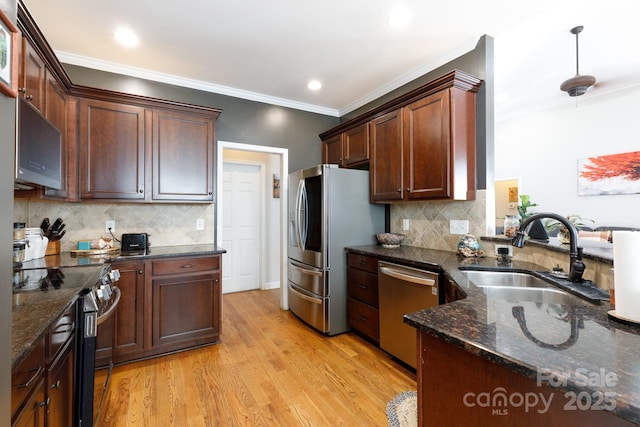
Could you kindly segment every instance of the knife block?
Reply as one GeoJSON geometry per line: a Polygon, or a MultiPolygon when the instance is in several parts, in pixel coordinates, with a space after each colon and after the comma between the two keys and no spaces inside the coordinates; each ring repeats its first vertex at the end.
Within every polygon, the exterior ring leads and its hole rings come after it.
{"type": "Polygon", "coordinates": [[[45,256],[48,255],[55,255],[60,254],[60,240],[56,240],[48,242],[47,247],[45,254],[45,256]]]}

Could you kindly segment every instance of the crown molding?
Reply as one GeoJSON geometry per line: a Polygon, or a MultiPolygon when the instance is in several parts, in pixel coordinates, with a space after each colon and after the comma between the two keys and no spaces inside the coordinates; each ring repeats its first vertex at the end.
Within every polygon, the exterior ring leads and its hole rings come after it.
{"type": "Polygon", "coordinates": [[[258,93],[215,84],[199,80],[185,78],[169,74],[161,73],[141,68],[133,67],[60,51],[56,51],[55,53],[60,62],[83,67],[164,83],[233,97],[315,113],[339,118],[339,110],[266,95],[258,93]]]}

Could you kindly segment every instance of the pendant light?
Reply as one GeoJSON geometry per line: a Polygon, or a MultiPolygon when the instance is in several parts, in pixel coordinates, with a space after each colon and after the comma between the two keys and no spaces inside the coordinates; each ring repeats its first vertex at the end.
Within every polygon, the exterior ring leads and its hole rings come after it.
{"type": "Polygon", "coordinates": [[[588,88],[595,84],[596,78],[590,75],[580,75],[579,72],[578,40],[578,34],[585,28],[582,26],[577,26],[569,31],[576,36],[576,74],[573,78],[568,79],[561,84],[560,89],[566,92],[572,97],[584,95],[588,88]]]}

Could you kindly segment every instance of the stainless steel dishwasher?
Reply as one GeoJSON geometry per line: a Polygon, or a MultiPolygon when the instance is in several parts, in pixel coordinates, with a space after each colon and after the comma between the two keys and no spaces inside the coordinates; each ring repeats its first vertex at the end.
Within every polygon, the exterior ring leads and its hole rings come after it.
{"type": "Polygon", "coordinates": [[[386,262],[379,262],[378,269],[380,336],[380,347],[392,355],[416,369],[417,364],[416,345],[417,341],[416,329],[404,323],[403,318],[405,314],[438,305],[438,274],[431,272],[386,262]]]}

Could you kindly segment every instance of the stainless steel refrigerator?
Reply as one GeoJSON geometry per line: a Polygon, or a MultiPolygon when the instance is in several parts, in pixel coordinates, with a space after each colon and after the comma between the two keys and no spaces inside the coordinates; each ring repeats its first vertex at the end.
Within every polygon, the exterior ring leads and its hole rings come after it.
{"type": "Polygon", "coordinates": [[[299,318],[324,334],[335,335],[349,330],[347,319],[346,247],[376,243],[375,234],[385,231],[385,215],[384,206],[369,203],[369,171],[339,168],[335,165],[320,165],[315,167],[294,172],[289,175],[288,250],[288,308],[299,318]]]}

